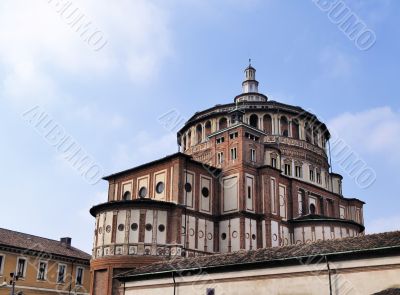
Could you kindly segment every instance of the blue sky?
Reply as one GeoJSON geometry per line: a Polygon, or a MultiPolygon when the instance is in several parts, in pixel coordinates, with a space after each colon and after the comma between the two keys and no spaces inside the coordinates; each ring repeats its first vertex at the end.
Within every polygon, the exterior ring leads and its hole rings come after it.
{"type": "Polygon", "coordinates": [[[366,200],[365,219],[368,232],[398,229],[400,219],[397,169],[400,163],[400,94],[398,77],[400,44],[399,1],[345,1],[353,13],[375,33],[377,42],[368,50],[362,52],[313,1],[170,0],[166,1],[125,0],[110,2],[89,0],[72,2],[108,43],[99,51],[89,46],[58,11],[57,1],[40,0],[30,3],[12,0],[0,3],[0,110],[2,143],[0,147],[0,165],[2,211],[0,218],[0,226],[56,239],[62,236],[72,236],[73,244],[89,252],[91,248],[94,222],[88,211],[91,206],[106,200],[107,183],[103,180],[94,185],[87,182],[44,137],[22,114],[36,106],[53,118],[53,123],[63,128],[107,174],[158,158],[177,151],[175,134],[161,125],[156,118],[174,108],[185,119],[195,112],[220,103],[229,103],[241,90],[243,72],[250,56],[256,69],[261,91],[272,99],[312,110],[335,131],[364,162],[376,172],[376,181],[369,188],[362,188],[333,160],[334,171],[344,174],[344,195],[366,200]]]}

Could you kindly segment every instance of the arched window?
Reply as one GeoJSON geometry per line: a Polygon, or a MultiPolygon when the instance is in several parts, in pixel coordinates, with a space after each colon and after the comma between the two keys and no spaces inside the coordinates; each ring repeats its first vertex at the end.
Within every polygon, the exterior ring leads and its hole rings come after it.
{"type": "Polygon", "coordinates": [[[256,114],[252,114],[249,119],[249,125],[253,127],[258,128],[258,116],[256,114]]]}
{"type": "Polygon", "coordinates": [[[318,140],[318,136],[319,138],[318,133],[318,132],[315,128],[313,134],[313,140],[315,145],[319,145],[318,140]]]}
{"type": "Polygon", "coordinates": [[[311,143],[312,130],[308,123],[306,123],[305,126],[305,138],[307,142],[311,143]]]}
{"type": "Polygon", "coordinates": [[[184,135],[183,138],[183,150],[185,151],[187,148],[187,144],[186,146],[187,140],[186,139],[186,135],[184,135]]]}
{"type": "Polygon", "coordinates": [[[280,118],[280,122],[281,134],[282,135],[287,137],[289,134],[288,122],[287,118],[283,116],[283,117],[280,118]]]}
{"type": "Polygon", "coordinates": [[[225,118],[221,118],[219,121],[219,130],[224,129],[227,127],[227,119],[225,118]]]}
{"type": "Polygon", "coordinates": [[[207,121],[205,125],[205,135],[207,139],[207,136],[211,134],[211,122],[209,121],[207,121]]]}
{"type": "Polygon", "coordinates": [[[292,122],[292,137],[296,139],[299,139],[299,125],[298,121],[294,119],[292,122]]]}
{"type": "Polygon", "coordinates": [[[190,148],[191,146],[191,134],[190,130],[187,134],[187,148],[190,148]]]}
{"type": "Polygon", "coordinates": [[[316,208],[314,204],[310,204],[310,214],[315,214],[316,212],[316,208]]]}
{"type": "Polygon", "coordinates": [[[263,121],[263,128],[264,132],[266,132],[268,134],[272,134],[272,120],[270,115],[266,114],[265,116],[264,114],[263,121]]]}
{"type": "Polygon", "coordinates": [[[202,127],[199,123],[196,128],[196,132],[197,144],[202,142],[202,127]]]}

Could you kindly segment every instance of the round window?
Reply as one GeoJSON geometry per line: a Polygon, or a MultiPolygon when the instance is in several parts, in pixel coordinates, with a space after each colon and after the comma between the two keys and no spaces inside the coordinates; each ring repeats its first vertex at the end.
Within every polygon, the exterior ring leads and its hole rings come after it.
{"type": "Polygon", "coordinates": [[[207,198],[209,195],[209,189],[207,187],[203,187],[202,190],[202,195],[207,198]]]}
{"type": "Polygon", "coordinates": [[[98,231],[100,235],[101,233],[102,235],[102,227],[99,227],[98,231]]]}
{"type": "Polygon", "coordinates": [[[109,225],[106,226],[106,231],[107,233],[111,232],[111,226],[109,225]]]}
{"type": "Polygon", "coordinates": [[[192,191],[192,187],[190,183],[186,183],[184,187],[185,187],[185,191],[187,192],[191,192],[192,191]]]}
{"type": "Polygon", "coordinates": [[[146,197],[147,193],[147,188],[145,187],[141,187],[139,191],[139,197],[144,198],[146,197]]]}
{"type": "Polygon", "coordinates": [[[165,226],[162,224],[161,223],[158,227],[158,229],[160,232],[164,232],[165,230],[165,226]]]}
{"type": "Polygon", "coordinates": [[[126,191],[123,195],[123,200],[130,200],[131,199],[131,195],[130,191],[126,191]]]}
{"type": "Polygon", "coordinates": [[[148,223],[148,224],[145,225],[145,227],[147,231],[151,231],[152,229],[152,225],[148,223]]]}
{"type": "Polygon", "coordinates": [[[132,223],[131,226],[131,230],[136,231],[138,228],[138,224],[136,223],[132,223]]]}
{"type": "Polygon", "coordinates": [[[158,182],[156,186],[156,191],[159,195],[160,194],[164,191],[165,186],[163,182],[158,182]]]}
{"type": "Polygon", "coordinates": [[[125,230],[124,229],[124,224],[119,224],[118,226],[118,230],[121,231],[125,230]]]}
{"type": "Polygon", "coordinates": [[[252,239],[255,240],[256,239],[256,235],[254,234],[252,234],[252,239]]]}
{"type": "Polygon", "coordinates": [[[225,240],[227,236],[226,233],[222,233],[221,236],[222,240],[225,240]]]}

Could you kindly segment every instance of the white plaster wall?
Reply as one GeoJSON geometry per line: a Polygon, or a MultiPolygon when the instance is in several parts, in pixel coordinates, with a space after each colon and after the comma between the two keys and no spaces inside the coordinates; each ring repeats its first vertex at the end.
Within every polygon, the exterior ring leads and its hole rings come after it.
{"type": "Polygon", "coordinates": [[[204,251],[207,237],[206,238],[206,233],[205,229],[206,225],[205,226],[206,221],[203,219],[199,219],[198,222],[198,247],[197,249],[201,251],[204,251]]]}
{"type": "Polygon", "coordinates": [[[200,179],[201,184],[199,188],[200,204],[200,211],[207,213],[210,213],[211,211],[211,202],[213,194],[212,188],[211,185],[211,178],[201,175],[201,181],[200,179]],[[206,188],[209,190],[209,195],[208,197],[204,197],[201,192],[204,186],[206,188]]]}
{"type": "Polygon", "coordinates": [[[140,210],[131,210],[130,224],[129,227],[129,243],[138,243],[139,230],[140,226],[140,210]],[[135,231],[132,230],[131,226],[133,223],[137,223],[138,225],[138,229],[135,231]]]}
{"type": "Polygon", "coordinates": [[[228,229],[229,224],[229,220],[224,220],[219,223],[219,240],[220,252],[228,252],[229,230],[229,227],[228,229]],[[221,237],[222,233],[224,233],[228,236],[227,237],[224,241],[221,237]]]}
{"type": "Polygon", "coordinates": [[[231,248],[232,251],[236,251],[240,250],[240,218],[236,218],[230,220],[231,227],[230,228],[231,248]]]}
{"type": "Polygon", "coordinates": [[[158,211],[157,214],[157,244],[165,244],[166,242],[167,226],[167,212],[165,211],[158,211]],[[160,225],[164,225],[164,230],[163,232],[159,231],[159,227],[160,225]]]}
{"type": "Polygon", "coordinates": [[[188,220],[187,218],[188,224],[188,233],[189,249],[195,249],[195,241],[196,237],[195,226],[195,217],[192,216],[188,216],[188,220]]]}
{"type": "Polygon", "coordinates": [[[125,239],[126,227],[125,229],[126,219],[126,210],[122,210],[118,212],[117,219],[116,239],[116,243],[119,244],[124,243],[125,239]],[[118,230],[119,223],[124,225],[124,230],[122,231],[118,230]]]}
{"type": "Polygon", "coordinates": [[[101,228],[102,228],[101,234],[99,230],[98,231],[97,246],[101,246],[103,245],[104,229],[104,225],[105,213],[101,213],[99,216],[98,221],[98,229],[101,228]]]}
{"type": "Polygon", "coordinates": [[[315,234],[316,240],[323,240],[323,227],[321,226],[315,226],[315,234]]]}
{"type": "Polygon", "coordinates": [[[294,243],[297,244],[303,243],[303,228],[301,227],[296,227],[294,230],[294,243]]]}
{"type": "Polygon", "coordinates": [[[149,231],[145,229],[145,235],[144,242],[147,243],[152,243],[152,234],[154,229],[153,218],[153,211],[151,210],[147,210],[146,212],[146,216],[145,221],[146,219],[145,225],[150,224],[152,225],[152,229],[149,231]]]}
{"type": "Polygon", "coordinates": [[[187,183],[190,183],[192,187],[192,190],[189,192],[185,192],[187,191],[183,190],[184,196],[184,201],[186,197],[186,203],[188,208],[193,208],[194,204],[193,196],[193,192],[196,188],[195,189],[195,184],[193,180],[194,178],[194,173],[187,171],[185,178],[186,177],[185,181],[187,181],[187,183]]]}
{"type": "Polygon", "coordinates": [[[214,224],[212,221],[208,221],[207,219],[206,224],[206,233],[207,241],[206,239],[207,251],[210,252],[214,252],[214,238],[215,240],[214,233],[214,224]]]}
{"type": "Polygon", "coordinates": [[[282,185],[279,185],[279,207],[280,215],[285,221],[287,218],[287,202],[286,191],[286,187],[282,185]]]}
{"type": "Polygon", "coordinates": [[[279,245],[279,223],[276,221],[272,220],[271,223],[271,235],[272,247],[280,246],[279,245]]]}
{"type": "Polygon", "coordinates": [[[264,219],[262,222],[262,246],[263,248],[266,247],[266,242],[267,244],[266,237],[266,222],[264,219]]]}
{"type": "Polygon", "coordinates": [[[285,246],[290,244],[290,238],[289,231],[288,227],[281,225],[281,236],[280,234],[281,240],[281,245],[285,245],[285,246]]]}
{"type": "Polygon", "coordinates": [[[106,227],[109,226],[111,226],[111,228],[112,229],[113,213],[112,211],[108,211],[110,212],[106,212],[105,221],[103,228],[104,240],[104,245],[108,245],[111,244],[112,230],[111,231],[107,233],[106,231],[106,227]]]}
{"type": "Polygon", "coordinates": [[[238,210],[238,176],[236,175],[234,176],[230,176],[223,179],[223,213],[226,212],[234,211],[238,210]]]}
{"type": "Polygon", "coordinates": [[[166,200],[165,195],[166,197],[166,189],[167,185],[166,182],[166,170],[162,170],[164,171],[157,172],[154,177],[154,191],[153,189],[154,194],[154,198],[157,200],[166,200]],[[161,193],[157,193],[156,188],[156,187],[159,182],[165,183],[164,184],[164,189],[161,193]]]}

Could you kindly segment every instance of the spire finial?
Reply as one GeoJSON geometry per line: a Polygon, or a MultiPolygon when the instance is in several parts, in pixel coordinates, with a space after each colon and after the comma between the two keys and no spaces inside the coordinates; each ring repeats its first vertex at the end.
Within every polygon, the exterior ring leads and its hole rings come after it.
{"type": "Polygon", "coordinates": [[[251,66],[251,58],[249,58],[249,66],[251,66]]]}

